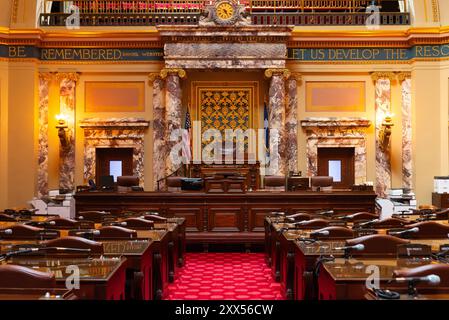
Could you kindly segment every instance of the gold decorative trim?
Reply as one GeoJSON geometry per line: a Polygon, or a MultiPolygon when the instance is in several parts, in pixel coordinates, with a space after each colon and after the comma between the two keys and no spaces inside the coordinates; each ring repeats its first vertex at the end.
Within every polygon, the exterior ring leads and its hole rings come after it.
{"type": "Polygon", "coordinates": [[[165,68],[160,71],[160,77],[163,79],[165,79],[168,75],[173,74],[177,75],[182,79],[186,78],[187,75],[185,70],[180,68],[165,68]]]}
{"type": "Polygon", "coordinates": [[[302,83],[302,74],[297,72],[290,72],[290,76],[289,76],[288,80],[293,80],[297,81],[298,85],[300,83],[302,83]]]}
{"type": "Polygon", "coordinates": [[[160,74],[160,72],[152,72],[148,74],[149,83],[151,84],[157,79],[161,79],[160,74]]]}
{"type": "Polygon", "coordinates": [[[397,73],[397,78],[399,82],[400,83],[401,83],[407,79],[411,79],[411,72],[407,72],[409,71],[405,72],[401,72],[397,73]]]}
{"type": "Polygon", "coordinates": [[[56,79],[59,81],[61,81],[65,79],[70,80],[75,82],[75,83],[79,81],[80,75],[79,73],[75,72],[70,72],[66,73],[57,73],[56,75],[56,79]]]}
{"type": "Polygon", "coordinates": [[[39,74],[38,76],[40,80],[51,82],[55,77],[55,73],[49,72],[39,72],[39,74]]]}
{"type": "Polygon", "coordinates": [[[264,73],[265,77],[269,79],[270,78],[274,75],[281,75],[285,78],[283,79],[287,79],[289,78],[291,74],[289,70],[285,68],[280,68],[278,69],[274,68],[268,68],[270,69],[266,69],[264,73]]]}
{"type": "Polygon", "coordinates": [[[432,8],[433,18],[433,22],[438,22],[440,21],[439,4],[437,0],[432,0],[432,8]]]}
{"type": "Polygon", "coordinates": [[[389,79],[392,83],[396,78],[396,76],[394,72],[372,72],[371,75],[373,82],[376,82],[381,79],[389,79]]]}
{"type": "Polygon", "coordinates": [[[17,23],[18,8],[19,4],[19,0],[14,0],[13,3],[12,7],[11,22],[13,23],[17,23]]]}

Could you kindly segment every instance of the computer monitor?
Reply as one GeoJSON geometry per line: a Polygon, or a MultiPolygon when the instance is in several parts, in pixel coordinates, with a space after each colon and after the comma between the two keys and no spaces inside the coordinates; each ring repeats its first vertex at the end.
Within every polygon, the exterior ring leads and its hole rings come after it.
{"type": "Polygon", "coordinates": [[[100,187],[103,189],[113,189],[114,187],[114,177],[111,175],[107,176],[101,176],[100,179],[100,187]]]}

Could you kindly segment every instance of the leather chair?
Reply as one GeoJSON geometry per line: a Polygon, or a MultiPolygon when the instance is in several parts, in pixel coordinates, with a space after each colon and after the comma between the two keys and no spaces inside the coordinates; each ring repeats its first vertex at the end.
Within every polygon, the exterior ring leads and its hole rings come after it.
{"type": "MultiPolygon", "coordinates": [[[[100,255],[104,254],[103,243],[94,241],[79,237],[69,236],[65,237],[51,240],[45,242],[45,247],[60,247],[64,248],[83,249],[88,249],[91,251],[87,253],[81,253],[85,255],[100,255]]],[[[81,254],[76,252],[73,254],[81,254]]]]}
{"type": "Polygon", "coordinates": [[[117,191],[120,192],[128,192],[132,191],[132,187],[138,187],[139,185],[139,178],[135,176],[118,176],[117,179],[117,191]]]}
{"type": "Polygon", "coordinates": [[[407,225],[407,230],[417,228],[420,230],[416,232],[412,232],[404,233],[404,237],[408,239],[447,239],[449,232],[449,225],[444,225],[440,223],[432,221],[424,221],[426,222],[421,222],[407,225]]]}
{"type": "Polygon", "coordinates": [[[292,219],[293,220],[296,222],[303,221],[307,221],[312,219],[313,217],[312,215],[305,213],[297,213],[295,214],[294,214],[286,216],[286,218],[290,218],[286,220],[288,220],[292,219]]]}
{"type": "Polygon", "coordinates": [[[95,223],[101,223],[103,222],[105,218],[109,217],[112,215],[108,212],[102,211],[80,211],[82,212],[78,212],[77,220],[91,221],[95,223]]]}
{"type": "Polygon", "coordinates": [[[129,219],[125,219],[120,222],[120,226],[131,229],[138,230],[150,230],[154,228],[154,222],[143,218],[127,218],[129,219]]]}
{"type": "Polygon", "coordinates": [[[46,239],[50,239],[59,238],[60,232],[56,230],[46,230],[42,228],[35,227],[27,225],[18,224],[5,229],[0,230],[0,239],[19,240],[27,240],[46,239]]]}
{"type": "Polygon", "coordinates": [[[143,215],[142,217],[143,219],[152,221],[158,223],[166,223],[168,218],[160,216],[156,215],[143,215]]]}
{"type": "Polygon", "coordinates": [[[166,178],[166,180],[167,190],[170,192],[177,192],[181,191],[182,183],[182,179],[185,177],[177,176],[173,176],[166,178]]]}
{"type": "Polygon", "coordinates": [[[327,227],[329,223],[329,221],[324,219],[313,219],[311,220],[303,221],[296,225],[296,228],[301,229],[319,229],[327,227]]]}
{"type": "Polygon", "coordinates": [[[335,226],[332,226],[324,228],[311,232],[310,237],[315,239],[324,240],[350,239],[354,237],[354,232],[350,229],[345,227],[335,226]],[[323,232],[329,234],[323,234],[323,232]]]}
{"type": "Polygon", "coordinates": [[[347,246],[354,246],[358,244],[364,244],[364,250],[358,251],[353,251],[350,253],[354,256],[370,256],[381,257],[394,255],[395,256],[397,255],[398,245],[404,244],[408,244],[409,241],[392,236],[388,235],[382,235],[377,234],[373,235],[369,235],[347,240],[346,241],[347,246]]]}
{"type": "Polygon", "coordinates": [[[97,230],[94,230],[93,235],[94,240],[109,240],[130,239],[136,239],[137,237],[137,232],[134,230],[126,228],[115,226],[107,226],[101,228],[97,230]]]}
{"type": "MultiPolygon", "coordinates": [[[[423,277],[428,276],[434,274],[440,277],[440,283],[437,287],[449,287],[449,264],[429,264],[410,269],[409,268],[396,270],[392,273],[394,278],[399,278],[406,277],[404,278],[415,277],[423,277]]],[[[431,286],[434,287],[436,286],[431,286]]]]}
{"type": "Polygon", "coordinates": [[[286,181],[284,176],[276,176],[272,175],[270,176],[265,176],[264,179],[264,189],[268,190],[277,191],[285,191],[285,187],[286,181]]]}
{"type": "Polygon", "coordinates": [[[358,223],[356,222],[375,220],[373,219],[377,219],[380,217],[376,214],[375,214],[367,212],[360,212],[340,217],[338,218],[349,222],[358,223]]]}
{"type": "Polygon", "coordinates": [[[359,224],[375,229],[379,229],[396,228],[400,228],[405,226],[411,223],[410,221],[402,219],[396,218],[387,218],[385,219],[379,220],[377,219],[359,224]]]}
{"type": "Polygon", "coordinates": [[[43,272],[22,266],[16,265],[6,265],[0,265],[0,288],[52,288],[56,287],[56,282],[54,273],[49,273],[43,272]]]}
{"type": "Polygon", "coordinates": [[[0,213],[0,221],[3,222],[15,222],[18,220],[12,216],[2,213],[0,213]]]}
{"type": "Polygon", "coordinates": [[[311,183],[312,191],[332,191],[333,177],[329,176],[314,176],[312,177],[311,178],[311,183]]]}
{"type": "Polygon", "coordinates": [[[79,222],[75,220],[65,218],[57,217],[59,218],[54,218],[48,219],[44,221],[45,228],[50,229],[75,229],[79,227],[79,222]]]}

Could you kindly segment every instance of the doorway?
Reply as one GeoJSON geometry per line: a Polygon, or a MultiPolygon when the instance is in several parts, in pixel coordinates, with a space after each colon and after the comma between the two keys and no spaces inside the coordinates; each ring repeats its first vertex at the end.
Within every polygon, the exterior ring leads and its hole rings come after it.
{"type": "Polygon", "coordinates": [[[96,181],[97,185],[100,185],[100,178],[103,176],[114,176],[114,183],[116,182],[118,176],[133,176],[133,148],[96,148],[96,181]]]}
{"type": "Polygon", "coordinates": [[[318,148],[318,176],[333,176],[333,188],[340,189],[349,189],[355,184],[355,148],[318,148]]]}

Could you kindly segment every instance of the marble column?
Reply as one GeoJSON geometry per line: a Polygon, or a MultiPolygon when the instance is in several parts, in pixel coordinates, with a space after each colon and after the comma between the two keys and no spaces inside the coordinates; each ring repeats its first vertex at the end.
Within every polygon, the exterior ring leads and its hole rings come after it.
{"type": "Polygon", "coordinates": [[[398,80],[401,85],[402,99],[401,106],[402,104],[402,174],[402,183],[404,188],[413,188],[412,180],[413,178],[412,146],[412,117],[411,90],[411,72],[402,72],[398,74],[398,80]]]}
{"type": "Polygon", "coordinates": [[[166,132],[165,136],[166,140],[166,153],[167,155],[166,160],[165,175],[167,176],[178,170],[183,165],[180,162],[181,155],[175,154],[175,152],[171,153],[174,149],[175,145],[179,143],[181,139],[181,134],[179,134],[179,139],[176,141],[170,141],[170,137],[173,132],[182,128],[182,98],[181,79],[186,77],[186,73],[184,69],[167,68],[160,71],[160,77],[165,80],[165,86],[166,122],[166,132]]]}
{"type": "Polygon", "coordinates": [[[166,123],[165,119],[166,115],[164,91],[164,80],[160,79],[159,73],[151,73],[149,77],[150,83],[152,83],[153,89],[153,166],[154,190],[165,190],[165,180],[163,179],[165,176],[165,162],[167,157],[166,136],[165,138],[166,130],[166,123]]]}
{"type": "Polygon", "coordinates": [[[38,168],[37,179],[38,191],[37,189],[38,198],[48,195],[48,117],[49,95],[49,86],[54,75],[50,73],[39,73],[39,123],[38,146],[38,168]]]}
{"type": "Polygon", "coordinates": [[[288,101],[286,111],[285,130],[286,128],[286,146],[285,151],[286,165],[286,169],[287,173],[291,171],[296,172],[298,169],[298,161],[297,157],[298,153],[298,140],[297,136],[298,124],[297,114],[298,110],[297,108],[298,100],[297,96],[298,84],[301,80],[301,75],[297,73],[292,73],[287,81],[287,93],[288,101]]]}
{"type": "Polygon", "coordinates": [[[267,174],[272,175],[286,175],[285,154],[285,145],[286,141],[285,134],[285,109],[286,95],[285,97],[286,87],[285,80],[290,76],[290,72],[286,69],[267,69],[265,72],[265,76],[270,79],[268,115],[268,126],[270,130],[269,147],[270,157],[270,161],[267,174]]]}
{"type": "Polygon", "coordinates": [[[382,129],[382,124],[386,115],[390,113],[391,109],[391,84],[395,77],[393,73],[389,72],[375,72],[371,74],[375,87],[375,113],[376,121],[375,125],[376,143],[376,192],[379,197],[386,197],[387,189],[391,188],[391,161],[390,146],[384,147],[379,139],[379,133],[382,129]]]}
{"type": "Polygon", "coordinates": [[[67,126],[66,132],[67,138],[67,144],[60,143],[59,175],[59,188],[67,190],[75,190],[75,110],[76,106],[75,101],[76,84],[79,79],[79,73],[58,73],[56,76],[59,82],[60,94],[60,114],[66,118],[67,126]]]}

